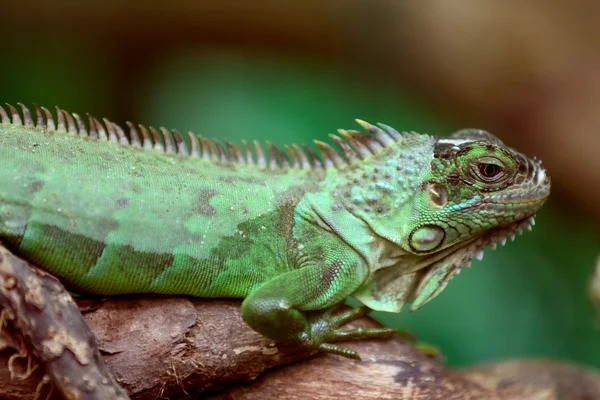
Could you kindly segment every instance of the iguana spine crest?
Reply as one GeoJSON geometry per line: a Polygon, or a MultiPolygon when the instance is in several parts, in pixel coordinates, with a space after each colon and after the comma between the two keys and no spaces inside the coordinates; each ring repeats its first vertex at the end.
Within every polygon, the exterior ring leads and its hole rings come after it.
{"type": "Polygon", "coordinates": [[[286,152],[279,146],[266,141],[266,153],[259,141],[253,141],[254,153],[247,141],[242,140],[243,150],[236,144],[226,140],[208,139],[191,131],[187,134],[189,142],[176,129],[170,131],[163,127],[158,129],[126,122],[128,133],[117,124],[105,118],[101,121],[88,114],[88,123],[87,127],[79,115],[56,107],[56,124],[52,113],[46,108],[33,105],[36,121],[29,110],[23,103],[17,103],[22,111],[22,117],[16,107],[6,103],[7,111],[0,105],[0,123],[11,124],[51,131],[63,131],[73,135],[117,142],[123,145],[146,150],[153,149],[167,153],[193,157],[200,157],[214,162],[247,164],[272,169],[287,168],[304,169],[337,168],[352,164],[377,153],[405,136],[393,128],[383,124],[374,125],[362,120],[355,121],[371,134],[355,130],[338,130],[339,135],[332,134],[328,136],[341,148],[341,153],[328,144],[318,140],[313,141],[319,150],[318,154],[306,145],[303,150],[298,144],[284,145],[286,152]]]}

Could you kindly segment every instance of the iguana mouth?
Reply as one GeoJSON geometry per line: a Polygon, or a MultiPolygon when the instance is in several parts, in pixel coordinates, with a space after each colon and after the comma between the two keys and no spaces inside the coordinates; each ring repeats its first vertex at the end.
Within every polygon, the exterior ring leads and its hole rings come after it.
{"type": "Polygon", "coordinates": [[[521,235],[524,229],[531,230],[535,223],[535,214],[507,225],[490,230],[465,244],[458,246],[441,259],[437,260],[430,265],[422,269],[422,273],[412,291],[407,297],[407,302],[412,302],[410,310],[413,311],[418,309],[432,299],[445,288],[454,275],[459,274],[463,266],[470,267],[473,257],[482,261],[484,254],[484,249],[489,247],[495,250],[498,243],[504,247],[509,237],[513,242],[517,234],[521,235]]]}
{"type": "Polygon", "coordinates": [[[494,229],[486,233],[472,242],[467,246],[465,258],[463,262],[463,266],[470,267],[472,258],[482,260],[484,255],[484,248],[489,247],[494,251],[497,247],[498,242],[503,247],[506,243],[509,236],[512,242],[515,240],[516,234],[522,235],[524,229],[531,231],[533,226],[535,225],[535,215],[531,216],[515,222],[507,226],[494,229]]]}

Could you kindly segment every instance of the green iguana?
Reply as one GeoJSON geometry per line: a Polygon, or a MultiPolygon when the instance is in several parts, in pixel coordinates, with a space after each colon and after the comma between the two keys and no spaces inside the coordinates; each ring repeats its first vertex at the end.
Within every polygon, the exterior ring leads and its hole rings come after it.
{"type": "Polygon", "coordinates": [[[550,180],[540,161],[528,158],[503,144],[498,138],[482,130],[462,130],[447,138],[399,132],[390,127],[356,120],[367,132],[339,129],[339,135],[330,135],[342,152],[321,141],[315,141],[321,155],[293,144],[282,149],[267,142],[267,152],[256,141],[253,146],[214,141],[195,134],[182,135],[128,123],[128,133],[105,118],[102,122],[90,117],[87,127],[80,117],[57,108],[57,115],[36,106],[34,115],[21,103],[22,114],[10,105],[0,111],[0,239],[12,252],[57,276],[71,291],[100,295],[143,293],[177,294],[211,298],[243,298],[242,317],[251,328],[276,341],[291,341],[303,346],[358,359],[355,351],[335,345],[333,341],[390,335],[392,329],[341,329],[342,325],[365,313],[361,307],[336,315],[332,310],[351,295],[371,309],[398,313],[409,302],[415,310],[437,295],[472,257],[481,258],[484,249],[534,223],[534,214],[549,196],[550,180]]]}

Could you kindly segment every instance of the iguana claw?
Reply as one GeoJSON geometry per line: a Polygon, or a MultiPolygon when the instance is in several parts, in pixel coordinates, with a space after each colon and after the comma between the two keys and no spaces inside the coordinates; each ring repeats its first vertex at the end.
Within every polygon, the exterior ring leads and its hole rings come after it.
{"type": "Polygon", "coordinates": [[[392,328],[365,328],[361,327],[346,329],[339,329],[343,325],[353,321],[367,314],[369,309],[365,307],[358,307],[349,309],[334,316],[331,315],[339,307],[332,307],[324,312],[312,314],[308,319],[311,327],[311,342],[320,350],[329,353],[338,355],[356,360],[360,360],[358,353],[351,349],[334,344],[332,342],[347,340],[355,340],[375,338],[388,338],[397,332],[392,328]]]}

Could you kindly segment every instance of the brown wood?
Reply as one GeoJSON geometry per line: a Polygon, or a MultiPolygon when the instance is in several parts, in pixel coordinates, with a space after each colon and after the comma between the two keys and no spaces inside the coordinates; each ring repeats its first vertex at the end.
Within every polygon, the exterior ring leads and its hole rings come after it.
{"type": "MultiPolygon", "coordinates": [[[[78,307],[59,281],[47,274],[30,267],[22,260],[16,257],[4,248],[0,246],[0,305],[2,309],[2,321],[13,327],[16,334],[13,338],[4,340],[5,347],[14,347],[14,343],[18,343],[17,350],[24,356],[27,352],[28,364],[22,378],[26,377],[32,370],[31,357],[35,357],[43,363],[44,379],[51,383],[56,390],[63,398],[87,400],[100,399],[128,399],[126,392],[118,386],[107,369],[97,348],[94,336],[82,318],[78,307]]],[[[10,371],[15,372],[15,366],[9,357],[4,364],[9,372],[9,379],[2,379],[6,383],[10,382],[10,371]]],[[[13,393],[9,386],[7,396],[13,393]]],[[[19,379],[23,384],[29,380],[19,379]]],[[[21,388],[19,384],[19,396],[21,388]]]]}

